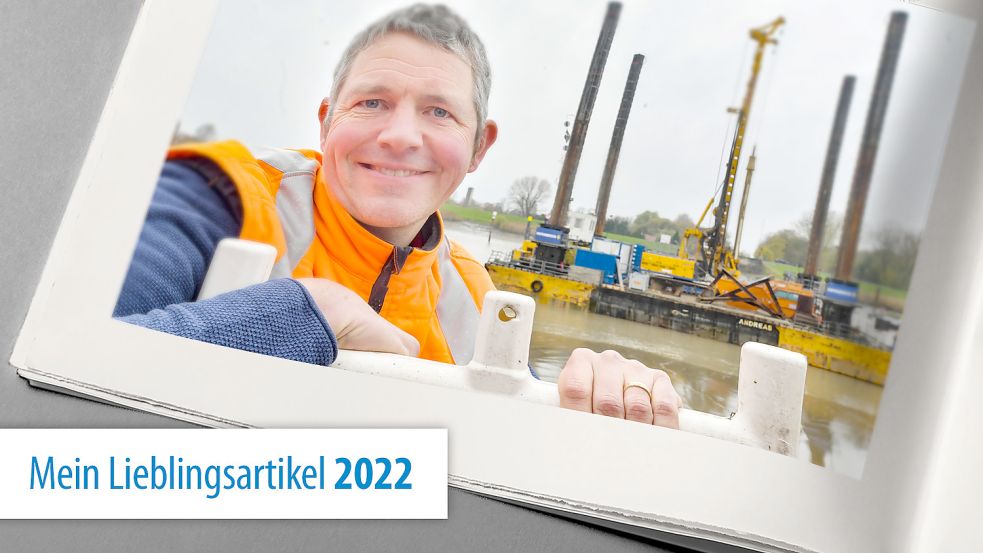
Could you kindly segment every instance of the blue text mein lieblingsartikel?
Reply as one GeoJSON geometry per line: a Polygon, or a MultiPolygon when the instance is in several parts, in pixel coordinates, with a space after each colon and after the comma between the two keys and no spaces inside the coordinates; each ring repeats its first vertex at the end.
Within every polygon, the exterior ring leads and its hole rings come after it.
{"type": "Polygon", "coordinates": [[[179,456],[151,456],[143,462],[126,457],[110,456],[103,465],[83,463],[78,456],[69,463],[59,463],[51,456],[32,456],[30,466],[30,490],[37,490],[207,490],[207,498],[216,499],[223,490],[398,490],[413,489],[409,478],[412,465],[408,458],[402,457],[391,459],[382,457],[374,459],[337,457],[332,465],[322,454],[313,463],[297,462],[290,454],[261,464],[198,464],[179,456]]]}

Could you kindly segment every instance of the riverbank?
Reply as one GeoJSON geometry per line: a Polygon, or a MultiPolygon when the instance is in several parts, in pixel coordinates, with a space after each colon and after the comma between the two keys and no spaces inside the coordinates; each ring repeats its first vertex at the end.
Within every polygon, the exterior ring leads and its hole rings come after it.
{"type": "MultiPolygon", "coordinates": [[[[441,214],[445,221],[466,221],[489,225],[496,229],[515,234],[525,235],[528,220],[523,216],[505,213],[498,213],[493,222],[491,212],[478,207],[467,207],[447,201],[440,209],[441,214]]],[[[677,250],[676,246],[645,240],[641,238],[609,232],[605,232],[604,236],[609,239],[620,241],[627,244],[642,244],[647,250],[674,255],[677,250]]],[[[543,219],[534,219],[530,224],[530,230],[534,230],[539,225],[543,223],[543,219]]]]}
{"type": "MultiPolygon", "coordinates": [[[[447,202],[441,206],[440,211],[441,215],[445,221],[466,221],[485,224],[502,231],[514,234],[524,235],[526,230],[527,222],[526,218],[518,215],[503,213],[498,213],[493,221],[492,212],[476,207],[466,207],[455,203],[447,202]]],[[[533,228],[541,222],[534,220],[531,224],[533,228]]]]}

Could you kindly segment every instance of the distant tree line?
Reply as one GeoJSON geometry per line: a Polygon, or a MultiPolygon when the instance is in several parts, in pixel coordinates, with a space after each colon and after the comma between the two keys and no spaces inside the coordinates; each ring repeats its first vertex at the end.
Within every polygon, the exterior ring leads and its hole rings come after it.
{"type": "MultiPolygon", "coordinates": [[[[908,289],[919,245],[920,238],[917,234],[895,227],[886,227],[874,232],[874,247],[858,251],[853,278],[899,289],[908,289]]],[[[806,214],[790,228],[777,231],[766,236],[755,252],[755,256],[765,261],[773,261],[803,267],[807,257],[812,214],[806,214]]],[[[832,212],[828,218],[818,265],[820,273],[831,273],[835,270],[842,226],[842,216],[832,212]]]]}
{"type": "Polygon", "coordinates": [[[632,218],[620,216],[611,216],[606,219],[604,227],[606,232],[646,239],[658,240],[661,235],[669,235],[672,244],[678,244],[684,231],[694,226],[693,220],[687,214],[679,214],[673,219],[660,216],[657,211],[644,211],[632,218]]]}
{"type": "MultiPolygon", "coordinates": [[[[607,233],[620,234],[640,238],[658,240],[662,234],[671,236],[671,243],[678,244],[684,230],[693,226],[693,221],[687,214],[681,214],[673,219],[663,217],[654,211],[645,211],[633,217],[609,216],[606,220],[604,229],[607,233]]],[[[515,180],[511,186],[505,199],[497,204],[484,204],[484,207],[524,216],[530,215],[545,219],[546,213],[551,209],[554,190],[552,185],[548,180],[533,176],[527,176],[515,180]]]]}
{"type": "MultiPolygon", "coordinates": [[[[812,221],[812,213],[806,213],[790,228],[777,231],[766,236],[755,252],[755,256],[766,261],[775,261],[798,266],[804,266],[806,260],[812,221]]],[[[842,217],[839,213],[831,212],[828,216],[824,231],[823,246],[818,264],[820,272],[832,272],[835,267],[839,240],[842,227],[842,217]]]]}
{"type": "MultiPolygon", "coordinates": [[[[546,179],[534,176],[525,176],[515,180],[510,187],[506,196],[501,202],[493,203],[471,204],[484,209],[524,216],[532,216],[543,220],[552,206],[554,190],[553,185],[546,179]]],[[[671,244],[678,244],[685,230],[694,226],[693,220],[687,214],[680,214],[672,219],[661,216],[657,211],[645,211],[633,217],[618,216],[614,215],[607,217],[604,228],[607,233],[625,235],[644,239],[659,240],[662,235],[669,235],[671,244]]]]}

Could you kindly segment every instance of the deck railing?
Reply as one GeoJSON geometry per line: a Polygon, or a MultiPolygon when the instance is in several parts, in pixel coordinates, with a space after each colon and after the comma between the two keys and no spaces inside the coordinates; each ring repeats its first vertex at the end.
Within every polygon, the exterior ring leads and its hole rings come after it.
{"type": "Polygon", "coordinates": [[[566,277],[569,273],[569,266],[564,264],[545,261],[546,260],[536,259],[533,255],[523,251],[519,258],[513,258],[512,252],[504,252],[495,250],[491,254],[487,263],[491,264],[511,267],[552,276],[566,277]]]}

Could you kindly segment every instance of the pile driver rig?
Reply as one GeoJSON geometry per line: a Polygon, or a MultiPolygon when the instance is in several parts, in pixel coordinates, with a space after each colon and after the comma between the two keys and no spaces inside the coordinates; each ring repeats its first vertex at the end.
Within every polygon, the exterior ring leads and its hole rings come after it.
{"type": "Polygon", "coordinates": [[[750,36],[756,45],[751,71],[742,105],[738,108],[730,108],[738,117],[724,180],[720,188],[720,196],[718,201],[714,193],[694,226],[685,230],[679,246],[679,258],[691,259],[691,252],[698,253],[698,261],[705,275],[712,278],[718,276],[722,270],[735,275],[738,274],[738,260],[726,241],[727,227],[735,183],[749,117],[766,47],[770,44],[777,44],[775,36],[785,22],[782,16],[763,26],[751,29],[750,36]],[[700,228],[703,222],[713,206],[715,199],[718,205],[713,209],[714,223],[710,228],[700,228]]]}

